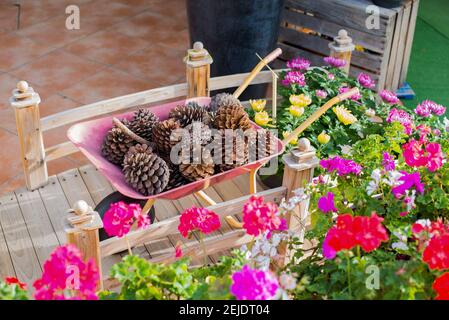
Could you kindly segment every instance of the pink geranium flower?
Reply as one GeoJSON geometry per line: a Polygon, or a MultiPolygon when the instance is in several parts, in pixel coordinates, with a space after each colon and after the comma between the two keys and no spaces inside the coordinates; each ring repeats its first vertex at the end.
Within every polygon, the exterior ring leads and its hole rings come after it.
{"type": "Polygon", "coordinates": [[[336,212],[337,212],[337,208],[335,207],[334,200],[334,195],[332,192],[328,192],[326,195],[321,197],[318,201],[318,207],[323,213],[336,212]]]}
{"type": "Polygon", "coordinates": [[[269,231],[268,236],[269,238],[272,231],[285,230],[286,228],[286,220],[280,217],[278,208],[275,204],[270,202],[264,203],[263,197],[252,196],[247,203],[246,202],[243,208],[243,227],[249,235],[257,236],[262,233],[269,231]]]}
{"type": "Polygon", "coordinates": [[[339,68],[341,68],[345,66],[346,65],[346,61],[342,59],[337,58],[329,56],[324,58],[325,63],[332,67],[339,68]]]}
{"type": "Polygon", "coordinates": [[[181,214],[180,219],[180,224],[178,225],[178,229],[183,237],[188,237],[189,233],[198,230],[203,233],[206,234],[210,233],[220,228],[221,225],[219,216],[212,211],[206,208],[197,208],[194,206],[191,208],[186,210],[181,214]]]}
{"type": "Polygon", "coordinates": [[[368,74],[362,73],[360,73],[357,79],[357,80],[360,84],[361,85],[366,88],[370,89],[374,87],[375,85],[375,81],[371,79],[371,78],[368,74]]]}
{"type": "Polygon", "coordinates": [[[399,181],[402,181],[402,184],[395,187],[392,190],[393,195],[397,198],[400,198],[401,196],[406,194],[406,191],[412,189],[413,187],[419,192],[422,194],[424,191],[424,184],[421,183],[420,177],[420,173],[418,172],[414,172],[410,174],[404,171],[401,171],[402,175],[399,179],[399,181]]]}
{"type": "Polygon", "coordinates": [[[396,104],[400,101],[396,95],[390,91],[386,90],[383,90],[380,94],[380,96],[384,102],[385,102],[389,104],[396,104]]]}
{"type": "Polygon", "coordinates": [[[425,144],[425,140],[422,142],[412,139],[406,143],[402,146],[403,150],[403,156],[405,161],[409,166],[414,167],[426,167],[429,171],[434,172],[441,168],[443,164],[443,158],[444,156],[440,144],[436,143],[431,143],[425,144]]]}
{"type": "Polygon", "coordinates": [[[307,70],[310,66],[310,61],[301,57],[297,57],[290,60],[286,63],[287,67],[293,70],[299,70],[297,71],[307,70]]]}
{"type": "Polygon", "coordinates": [[[97,300],[96,290],[99,280],[99,273],[93,258],[86,262],[83,261],[80,251],[73,245],[66,245],[58,247],[54,250],[49,259],[45,262],[41,279],[36,280],[33,285],[36,290],[34,296],[36,300],[97,300]]]}
{"type": "Polygon", "coordinates": [[[139,204],[127,204],[122,201],[115,203],[111,204],[110,208],[106,212],[103,218],[104,229],[109,236],[113,236],[122,237],[129,233],[134,222],[137,221],[138,228],[145,228],[149,226],[151,222],[149,216],[146,214],[142,214],[141,208],[139,204]]]}
{"type": "Polygon", "coordinates": [[[279,287],[279,283],[276,277],[269,271],[252,269],[246,264],[241,270],[233,273],[232,276],[232,284],[229,291],[235,296],[237,300],[270,300],[274,298],[279,287]]]}
{"type": "Polygon", "coordinates": [[[302,87],[306,85],[305,78],[305,77],[301,72],[297,71],[288,71],[283,80],[281,81],[282,85],[287,86],[291,85],[292,84],[296,84],[302,87]]]}

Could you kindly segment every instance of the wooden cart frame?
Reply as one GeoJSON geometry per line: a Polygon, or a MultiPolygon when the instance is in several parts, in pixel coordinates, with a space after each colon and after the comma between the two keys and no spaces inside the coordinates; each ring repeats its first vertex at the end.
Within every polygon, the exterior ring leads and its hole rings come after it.
{"type": "MultiPolygon", "coordinates": [[[[40,96],[24,82],[20,82],[10,101],[15,110],[17,127],[21,150],[22,163],[28,190],[34,190],[48,183],[47,162],[52,161],[79,151],[72,143],[68,141],[45,149],[42,134],[46,131],[92,118],[142,106],[149,106],[170,100],[186,97],[209,95],[210,91],[237,87],[248,77],[249,73],[209,78],[209,64],[187,65],[187,76],[188,82],[139,92],[93,103],[41,118],[39,112],[40,96]]],[[[64,218],[66,227],[67,242],[75,244],[83,253],[85,257],[95,259],[101,271],[102,259],[127,249],[128,245],[122,238],[115,237],[100,242],[98,230],[103,227],[101,219],[97,213],[93,212],[93,218],[85,223],[73,223],[77,217],[70,216],[64,218]]],[[[279,202],[283,199],[292,198],[294,190],[304,187],[313,178],[313,171],[319,162],[315,155],[314,150],[309,148],[283,155],[285,166],[282,187],[267,190],[257,193],[267,201],[279,202]]],[[[199,257],[209,255],[250,242],[253,239],[237,226],[231,226],[230,231],[218,237],[212,237],[205,240],[205,253],[198,242],[189,243],[184,250],[184,256],[199,257]]],[[[131,247],[142,245],[156,239],[165,237],[178,233],[179,218],[175,216],[152,224],[148,229],[133,231],[128,234],[127,238],[131,247]]],[[[216,203],[204,193],[197,194],[202,201],[222,218],[241,214],[242,207],[251,195],[257,192],[255,172],[252,172],[249,195],[221,203],[216,203]]],[[[304,200],[287,217],[288,228],[296,233],[302,239],[308,217],[308,200],[304,200]]],[[[251,84],[265,84],[275,82],[277,77],[273,76],[273,71],[262,71],[253,79],[251,84]]],[[[172,262],[175,258],[174,248],[169,248],[166,253],[149,261],[167,263],[172,262]]],[[[273,100],[276,101],[276,93],[273,89],[273,100]]],[[[287,252],[283,249],[283,256],[287,258],[287,252]]],[[[283,70],[275,70],[276,75],[283,70]]],[[[108,282],[104,282],[107,288],[108,282]]]]}

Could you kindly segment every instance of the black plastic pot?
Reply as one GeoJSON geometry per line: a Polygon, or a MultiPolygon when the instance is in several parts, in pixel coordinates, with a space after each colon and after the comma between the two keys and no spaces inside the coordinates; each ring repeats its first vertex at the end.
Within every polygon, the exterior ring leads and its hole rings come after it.
{"type": "Polygon", "coordinates": [[[372,0],[373,3],[381,7],[388,8],[395,8],[401,6],[403,2],[403,0],[372,0]]]}
{"type": "MultiPolygon", "coordinates": [[[[146,203],[146,200],[135,199],[127,197],[117,191],[110,194],[106,197],[95,207],[95,211],[99,213],[102,219],[105,213],[109,208],[111,204],[117,202],[122,201],[127,204],[135,203],[139,204],[143,208],[146,203]]],[[[110,238],[110,237],[102,227],[99,232],[100,241],[110,238]]],[[[150,209],[149,215],[151,222],[154,222],[155,216],[155,212],[154,207],[150,209]]]]}
{"type": "MultiPolygon", "coordinates": [[[[284,0],[187,0],[187,9],[190,37],[192,44],[196,41],[201,41],[215,60],[211,66],[211,76],[218,76],[248,72],[260,61],[255,54],[258,53],[262,58],[275,49],[278,35],[281,15],[284,0]]],[[[251,98],[259,98],[265,96],[267,85],[259,85],[248,88],[241,97],[242,101],[251,98]]],[[[227,91],[232,92],[232,89],[227,91]]]]}

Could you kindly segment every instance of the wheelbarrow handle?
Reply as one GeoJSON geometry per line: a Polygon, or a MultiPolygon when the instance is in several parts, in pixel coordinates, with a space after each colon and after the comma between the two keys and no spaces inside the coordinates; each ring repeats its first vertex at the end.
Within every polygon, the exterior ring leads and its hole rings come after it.
{"type": "Polygon", "coordinates": [[[237,99],[249,85],[256,76],[263,68],[265,66],[274,60],[279,56],[282,54],[282,50],[279,48],[277,48],[260,61],[254,68],[249,75],[245,78],[244,82],[240,85],[234,93],[233,96],[237,99]]]}
{"type": "Polygon", "coordinates": [[[333,106],[338,103],[343,101],[359,93],[359,88],[353,88],[348,91],[337,96],[331,99],[322,106],[317,110],[308,118],[292,132],[282,142],[285,146],[291,141],[297,137],[305,130],[322,115],[333,106]]]}

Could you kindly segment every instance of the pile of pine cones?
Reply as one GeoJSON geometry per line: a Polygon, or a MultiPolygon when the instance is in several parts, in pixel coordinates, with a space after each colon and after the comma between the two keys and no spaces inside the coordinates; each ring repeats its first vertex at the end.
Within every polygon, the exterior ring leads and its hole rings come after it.
{"type": "Polygon", "coordinates": [[[239,100],[225,93],[214,96],[209,107],[201,106],[194,102],[190,102],[186,105],[178,106],[170,111],[168,119],[162,121],[148,109],[138,109],[131,120],[122,120],[114,119],[114,126],[107,134],[101,147],[102,155],[109,161],[121,167],[126,181],[131,187],[145,196],[154,195],[181,186],[190,182],[210,177],[216,173],[223,172],[270,155],[275,150],[272,138],[268,131],[253,129],[248,116],[239,100]],[[263,140],[262,147],[257,148],[258,140],[263,140]],[[225,129],[242,129],[237,131],[225,129]]]}

